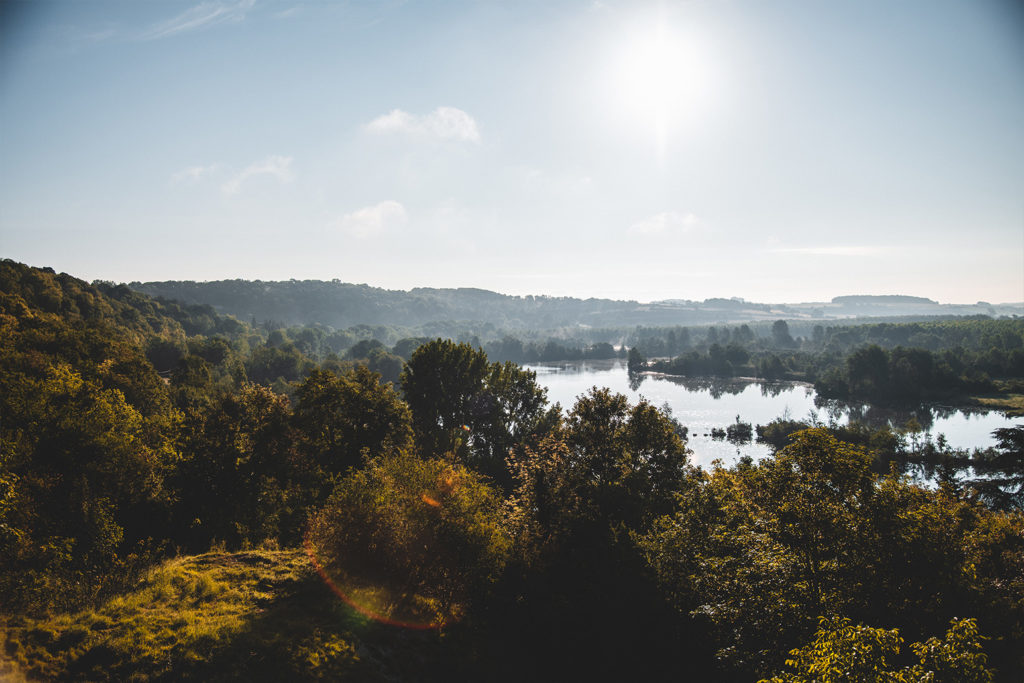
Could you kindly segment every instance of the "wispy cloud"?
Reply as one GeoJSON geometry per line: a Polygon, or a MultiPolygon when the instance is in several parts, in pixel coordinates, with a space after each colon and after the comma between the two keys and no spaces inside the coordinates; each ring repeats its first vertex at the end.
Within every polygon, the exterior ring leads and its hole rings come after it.
{"type": "Polygon", "coordinates": [[[207,1],[199,4],[170,19],[158,23],[143,31],[139,38],[143,40],[155,40],[193,31],[205,29],[219,24],[239,22],[243,20],[247,12],[253,7],[255,0],[238,0],[234,2],[207,1]]]}
{"type": "Polygon", "coordinates": [[[884,247],[868,246],[814,246],[812,247],[800,247],[774,248],[767,250],[773,253],[786,253],[806,255],[837,256],[864,256],[880,254],[886,250],[884,247]]]}
{"type": "Polygon", "coordinates": [[[272,15],[275,19],[287,19],[292,17],[296,15],[300,12],[300,7],[296,5],[283,10],[277,12],[272,15]]]}
{"type": "Polygon", "coordinates": [[[188,167],[172,174],[171,181],[174,184],[192,184],[197,183],[209,177],[218,171],[220,167],[218,163],[208,165],[199,165],[188,167]]]}
{"type": "Polygon", "coordinates": [[[294,178],[291,168],[293,157],[275,156],[270,156],[265,159],[249,165],[222,185],[222,191],[229,195],[237,193],[243,184],[252,177],[262,175],[269,175],[275,177],[283,183],[288,183],[294,178]]]}
{"type": "Polygon", "coordinates": [[[642,235],[659,235],[680,234],[688,232],[700,223],[700,219],[693,213],[682,214],[672,211],[657,214],[637,222],[629,226],[629,232],[642,235]]]}
{"type": "Polygon", "coordinates": [[[83,31],[78,34],[78,38],[83,42],[94,43],[102,42],[114,38],[117,34],[117,30],[112,26],[103,27],[105,28],[83,31]]]}
{"type": "Polygon", "coordinates": [[[366,129],[372,133],[383,134],[395,133],[476,143],[480,142],[481,138],[478,125],[471,115],[462,110],[452,107],[439,107],[432,112],[421,116],[397,109],[376,118],[366,125],[366,129]]]}
{"type": "Polygon", "coordinates": [[[374,205],[365,207],[344,215],[332,223],[332,227],[350,236],[358,238],[366,238],[391,228],[404,225],[407,219],[407,214],[403,204],[393,200],[386,200],[374,205]]]}

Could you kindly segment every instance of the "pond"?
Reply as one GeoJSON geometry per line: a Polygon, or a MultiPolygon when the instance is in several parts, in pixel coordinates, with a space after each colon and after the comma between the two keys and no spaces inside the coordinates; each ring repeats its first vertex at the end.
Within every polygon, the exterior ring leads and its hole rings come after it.
{"type": "Polygon", "coordinates": [[[717,458],[730,465],[740,455],[748,455],[756,459],[771,454],[770,447],[755,442],[737,445],[711,437],[712,428],[724,429],[739,418],[753,425],[765,424],[778,417],[805,420],[812,416],[820,422],[841,424],[853,419],[875,426],[890,425],[902,428],[912,417],[933,441],[942,433],[952,448],[969,448],[994,446],[992,431],[997,428],[1013,426],[1023,420],[1007,418],[1002,412],[929,406],[911,410],[882,409],[864,404],[846,404],[818,399],[812,386],[803,383],[717,378],[688,378],[642,375],[632,383],[622,360],[553,363],[526,366],[537,373],[537,381],[548,390],[548,399],[568,410],[579,396],[596,385],[625,395],[634,403],[642,397],[657,406],[668,405],[674,417],[689,430],[689,447],[694,451],[693,462],[706,467],[717,458]]]}

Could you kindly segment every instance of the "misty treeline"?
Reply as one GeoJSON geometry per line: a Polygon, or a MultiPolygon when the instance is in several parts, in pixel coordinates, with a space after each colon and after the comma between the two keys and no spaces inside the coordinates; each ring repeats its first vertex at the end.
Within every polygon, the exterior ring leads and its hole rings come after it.
{"type": "MultiPolygon", "coordinates": [[[[263,383],[296,381],[315,363],[339,369],[353,362],[365,363],[387,381],[396,382],[402,365],[419,345],[433,338],[452,338],[483,349],[491,359],[525,364],[565,361],[625,359],[630,349],[633,371],[650,370],[685,377],[743,377],[808,381],[823,398],[862,400],[888,405],[941,400],[961,401],[970,395],[1020,393],[1024,388],[1024,319],[975,317],[919,322],[845,324],[826,326],[780,320],[730,326],[633,328],[561,329],[556,338],[537,331],[516,336],[481,323],[438,323],[418,328],[365,325],[336,330],[319,325],[284,327],[272,320],[235,334],[236,345],[253,351],[247,362],[248,378],[263,383]],[[436,332],[436,336],[406,334],[436,332]]],[[[172,310],[190,310],[190,319],[179,316],[187,333],[204,333],[210,329],[213,311],[206,305],[189,306],[157,300],[172,310]]],[[[173,367],[186,351],[181,341],[165,341],[150,354],[155,364],[165,370],[173,367]]],[[[124,291],[123,286],[107,291],[124,291]]]]}
{"type": "Polygon", "coordinates": [[[689,329],[657,331],[639,339],[633,347],[645,357],[663,357],[642,365],[634,364],[635,370],[650,370],[683,376],[736,376],[807,381],[813,383],[818,394],[825,398],[862,400],[882,404],[903,404],[926,401],[961,399],[970,395],[1018,392],[1024,391],[1024,319],[975,318],[926,322],[865,324],[833,327],[813,326],[806,337],[793,335],[786,320],[775,321],[768,336],[757,336],[748,325],[708,328],[695,344],[689,329]]]}
{"type": "MultiPolygon", "coordinates": [[[[962,402],[970,395],[1024,392],[1024,318],[992,318],[986,315],[859,323],[855,320],[769,320],[771,314],[799,311],[730,299],[710,299],[702,303],[674,301],[644,305],[607,300],[546,297],[512,297],[482,290],[417,289],[399,292],[337,282],[300,281],[264,283],[238,280],[206,283],[182,282],[131,284],[137,289],[203,303],[187,306],[204,325],[213,311],[208,302],[252,318],[250,329],[262,335],[253,346],[264,346],[250,362],[250,378],[259,382],[298,380],[304,370],[300,355],[319,362],[361,360],[392,383],[418,344],[437,337],[455,339],[483,349],[492,360],[528,363],[625,358],[627,348],[656,361],[642,368],[680,376],[744,377],[809,381],[821,397],[891,404],[938,400],[962,402]],[[709,313],[692,319],[696,324],[730,316],[752,318],[749,323],[702,326],[627,324],[660,319],[658,313],[679,308],[709,313]],[[330,325],[357,322],[343,328],[330,325]]],[[[919,297],[836,297],[832,302],[844,311],[866,314],[888,306],[929,307],[936,303],[919,297]]]]}
{"type": "MultiPolygon", "coordinates": [[[[277,321],[284,327],[322,324],[338,330],[359,325],[402,327],[433,326],[439,321],[473,321],[515,334],[524,330],[556,330],[567,326],[591,328],[712,324],[721,321],[772,320],[778,318],[830,318],[955,315],[1024,315],[1022,304],[1002,304],[944,305],[925,298],[906,296],[837,296],[830,302],[799,304],[755,303],[736,298],[711,298],[700,301],[674,299],[645,303],[627,300],[541,296],[512,296],[475,288],[415,288],[409,291],[391,290],[333,280],[248,281],[239,279],[207,282],[182,281],[134,282],[128,286],[147,295],[196,304],[210,304],[220,312],[246,321],[277,321]]],[[[456,336],[439,331],[422,331],[430,338],[456,336]]]]}
{"type": "MultiPolygon", "coordinates": [[[[491,680],[653,679],[810,681],[824,666],[853,680],[964,681],[1017,680],[1024,668],[1024,516],[1017,505],[998,510],[955,480],[927,489],[893,473],[877,473],[871,449],[842,442],[822,427],[791,433],[772,458],[705,470],[692,465],[678,426],[661,408],[595,388],[565,410],[549,404],[533,373],[463,343],[439,339],[415,345],[392,385],[364,363],[309,359],[289,340],[276,345],[246,324],[217,317],[207,309],[160,302],[123,288],[93,286],[63,274],[2,261],[0,273],[0,603],[5,616],[71,609],[120,592],[161,557],[211,548],[294,547],[306,540],[335,568],[369,582],[396,585],[435,606],[449,644],[423,669],[438,679],[491,680]],[[294,380],[272,369],[285,356],[298,359],[294,380]]],[[[1014,466],[1024,458],[1019,434],[991,452],[1014,466]]]]}

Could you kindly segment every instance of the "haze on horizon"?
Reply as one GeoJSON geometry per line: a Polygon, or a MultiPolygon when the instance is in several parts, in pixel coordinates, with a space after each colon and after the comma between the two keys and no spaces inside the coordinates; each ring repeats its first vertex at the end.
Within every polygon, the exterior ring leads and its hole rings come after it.
{"type": "Polygon", "coordinates": [[[843,294],[908,294],[950,303],[1024,302],[1024,8],[1013,0],[815,3],[809,0],[654,2],[583,1],[313,2],[266,0],[19,2],[0,4],[0,255],[92,280],[336,279],[394,289],[468,286],[506,293],[649,300],[730,297],[762,302],[826,301],[843,294]]]}

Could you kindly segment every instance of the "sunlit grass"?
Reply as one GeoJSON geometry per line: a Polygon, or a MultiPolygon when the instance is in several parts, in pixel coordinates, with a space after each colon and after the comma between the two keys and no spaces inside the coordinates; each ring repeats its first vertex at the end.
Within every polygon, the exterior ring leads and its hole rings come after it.
{"type": "Polygon", "coordinates": [[[1007,415],[1011,417],[1024,417],[1024,394],[1014,393],[992,397],[973,397],[973,400],[979,405],[991,409],[995,409],[1006,411],[1007,415]]]}
{"type": "Polygon", "coordinates": [[[155,568],[130,592],[113,598],[94,609],[36,619],[15,616],[4,623],[0,681],[50,680],[214,680],[238,677],[246,667],[252,667],[245,680],[378,679],[377,675],[361,666],[352,627],[366,622],[337,602],[311,571],[303,551],[264,551],[237,553],[213,553],[170,560],[155,568]]]}

